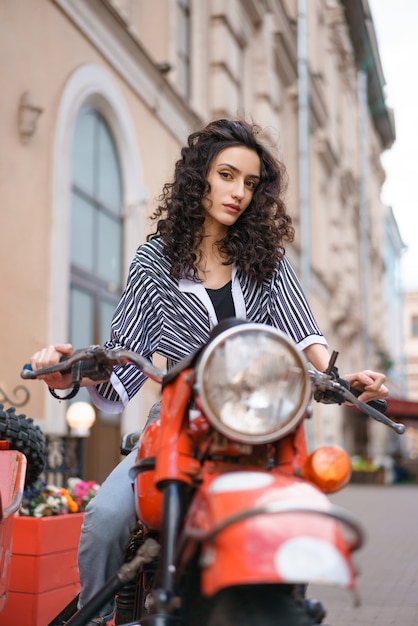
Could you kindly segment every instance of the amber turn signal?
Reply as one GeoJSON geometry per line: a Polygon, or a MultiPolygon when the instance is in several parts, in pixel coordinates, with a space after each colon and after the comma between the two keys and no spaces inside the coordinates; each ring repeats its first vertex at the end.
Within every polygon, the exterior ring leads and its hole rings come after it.
{"type": "Polygon", "coordinates": [[[351,462],[347,453],[341,448],[337,446],[322,446],[310,454],[307,458],[304,465],[302,473],[304,478],[314,483],[325,493],[332,493],[337,491],[344,487],[349,481],[351,476],[351,462]]]}

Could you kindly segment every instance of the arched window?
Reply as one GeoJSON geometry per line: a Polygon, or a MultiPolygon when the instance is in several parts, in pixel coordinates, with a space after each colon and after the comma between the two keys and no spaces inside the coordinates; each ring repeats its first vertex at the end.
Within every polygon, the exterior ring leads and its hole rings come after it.
{"type": "MultiPolygon", "coordinates": [[[[131,116],[118,85],[104,69],[91,63],[76,68],[66,82],[58,111],[53,156],[50,288],[48,331],[49,344],[70,340],[75,348],[102,343],[109,337],[110,323],[120,295],[130,263],[139,243],[145,239],[144,222],[144,210],[147,200],[147,193],[143,183],[139,146],[131,116]]],[[[138,393],[120,416],[108,416],[98,412],[96,422],[84,444],[84,466],[85,476],[100,483],[120,460],[120,433],[136,429],[142,406],[142,399],[138,393]]],[[[67,431],[65,415],[68,402],[57,403],[45,388],[45,432],[62,433],[67,431]]],[[[90,400],[85,389],[81,389],[75,400],[90,400]]]]}
{"type": "Polygon", "coordinates": [[[111,319],[122,291],[122,237],[123,233],[122,214],[122,188],[119,159],[112,135],[104,118],[93,108],[82,109],[76,121],[71,151],[70,268],[70,283],[69,340],[76,347],[83,347],[92,344],[102,344],[108,339],[111,319]]]}

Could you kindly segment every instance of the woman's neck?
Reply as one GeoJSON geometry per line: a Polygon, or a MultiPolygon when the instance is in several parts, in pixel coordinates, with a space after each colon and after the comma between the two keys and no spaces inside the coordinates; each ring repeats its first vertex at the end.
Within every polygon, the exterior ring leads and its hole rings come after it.
{"type": "Polygon", "coordinates": [[[197,267],[199,277],[206,288],[215,289],[222,287],[231,280],[232,274],[232,265],[223,265],[227,259],[227,255],[220,252],[217,243],[220,239],[216,239],[211,235],[206,235],[201,243],[197,255],[199,260],[197,267]]]}

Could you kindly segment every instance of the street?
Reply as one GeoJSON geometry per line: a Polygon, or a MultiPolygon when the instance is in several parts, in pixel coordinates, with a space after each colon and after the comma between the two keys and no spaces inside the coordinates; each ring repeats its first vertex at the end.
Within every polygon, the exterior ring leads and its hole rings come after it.
{"type": "Polygon", "coordinates": [[[328,626],[418,626],[418,486],[410,485],[382,486],[350,485],[341,492],[330,497],[334,503],[344,507],[360,520],[366,532],[366,540],[364,546],[358,553],[354,553],[354,561],[359,571],[358,582],[361,603],[360,607],[354,607],[352,592],[334,588],[313,585],[308,588],[308,597],[321,599],[327,610],[327,616],[323,622],[328,626]]]}

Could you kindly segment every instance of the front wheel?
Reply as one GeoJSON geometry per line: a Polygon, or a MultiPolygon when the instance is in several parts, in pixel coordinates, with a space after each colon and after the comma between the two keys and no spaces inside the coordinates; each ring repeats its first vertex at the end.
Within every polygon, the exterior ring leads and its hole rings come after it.
{"type": "Polygon", "coordinates": [[[295,597],[286,587],[275,585],[248,585],[228,588],[220,591],[213,600],[213,608],[209,619],[208,626],[314,626],[316,622],[309,615],[304,601],[295,597]]]}

